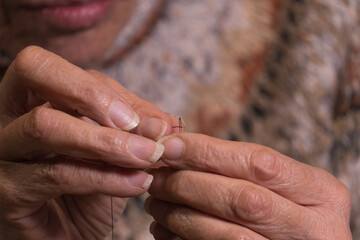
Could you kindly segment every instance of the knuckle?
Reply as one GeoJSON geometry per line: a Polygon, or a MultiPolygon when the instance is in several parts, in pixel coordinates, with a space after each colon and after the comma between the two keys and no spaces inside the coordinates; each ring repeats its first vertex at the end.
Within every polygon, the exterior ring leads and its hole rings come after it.
{"type": "Polygon", "coordinates": [[[0,188],[0,202],[4,204],[7,203],[13,202],[16,197],[21,191],[20,189],[12,178],[14,174],[15,170],[13,168],[13,164],[9,162],[0,160],[0,175],[1,179],[0,188]]]}
{"type": "Polygon", "coordinates": [[[190,209],[183,207],[177,207],[179,208],[175,208],[170,211],[168,216],[165,221],[169,222],[168,223],[168,225],[173,225],[171,224],[176,223],[179,227],[180,232],[184,232],[188,231],[190,225],[191,226],[197,225],[197,224],[194,218],[192,217],[193,215],[190,209]]]}
{"type": "Polygon", "coordinates": [[[192,164],[193,165],[196,166],[198,165],[205,169],[212,171],[217,165],[217,164],[213,162],[218,160],[217,159],[225,158],[226,159],[228,157],[227,154],[223,156],[219,156],[222,155],[224,151],[221,151],[221,145],[213,144],[213,142],[209,141],[204,141],[202,142],[201,143],[201,147],[199,148],[187,157],[190,163],[190,168],[192,164]]]}
{"type": "Polygon", "coordinates": [[[13,70],[14,70],[19,74],[23,74],[24,76],[28,75],[29,71],[33,71],[33,65],[34,61],[39,55],[40,54],[46,50],[36,46],[28,46],[19,52],[16,57],[11,66],[13,70]]]}
{"type": "Polygon", "coordinates": [[[240,228],[237,226],[234,227],[234,225],[226,225],[222,230],[222,235],[225,236],[227,236],[222,239],[237,240],[249,240],[254,239],[250,237],[248,233],[245,232],[243,228],[240,228]]]}
{"type": "Polygon", "coordinates": [[[69,181],[69,177],[71,177],[71,171],[69,167],[65,167],[64,165],[60,163],[54,162],[55,163],[47,164],[43,164],[41,167],[37,168],[37,170],[36,174],[38,175],[38,179],[42,179],[47,183],[45,184],[55,185],[60,192],[58,193],[60,194],[65,192],[65,186],[66,186],[70,185],[69,181]]]}
{"type": "Polygon", "coordinates": [[[26,120],[24,122],[23,131],[27,137],[28,137],[39,140],[46,138],[48,136],[51,126],[51,118],[49,110],[46,108],[40,107],[36,107],[38,108],[33,109],[27,116],[26,120]]]}
{"type": "Polygon", "coordinates": [[[89,102],[89,98],[91,101],[88,106],[82,106],[86,111],[90,111],[94,109],[95,107],[98,111],[103,112],[104,110],[102,109],[106,109],[109,108],[113,100],[113,96],[114,94],[112,89],[107,87],[106,85],[97,85],[97,87],[94,87],[95,83],[94,84],[88,83],[90,84],[86,84],[78,85],[73,89],[74,93],[74,95],[79,97],[79,100],[85,102],[89,102]],[[91,109],[85,109],[87,108],[93,108],[91,109]]]}
{"type": "Polygon", "coordinates": [[[97,150],[97,152],[101,152],[103,155],[107,155],[107,153],[116,153],[126,148],[126,141],[124,138],[124,136],[120,136],[118,133],[111,130],[110,130],[105,133],[99,134],[96,135],[96,141],[92,143],[94,143],[94,144],[93,148],[97,150]]]}
{"type": "Polygon", "coordinates": [[[44,164],[44,165],[38,168],[37,169],[34,174],[38,176],[38,179],[46,179],[47,183],[48,182],[54,183],[57,182],[57,170],[58,168],[56,164],[44,164]]]}
{"type": "Polygon", "coordinates": [[[83,77],[87,76],[85,81],[89,84],[84,84],[76,85],[74,89],[76,95],[83,101],[87,102],[90,98],[92,103],[97,103],[91,108],[100,108],[97,110],[102,111],[101,109],[105,108],[105,109],[109,107],[113,100],[115,93],[116,92],[103,81],[99,81],[98,78],[103,75],[103,74],[95,70],[91,69],[85,71],[89,74],[83,77]]]}
{"type": "Polygon", "coordinates": [[[272,201],[270,197],[265,193],[261,190],[252,186],[248,186],[243,189],[237,191],[233,196],[234,199],[231,202],[230,207],[235,217],[248,221],[252,222],[256,222],[267,219],[271,215],[272,207],[272,201]]]}
{"type": "Polygon", "coordinates": [[[338,199],[338,205],[335,209],[341,210],[340,211],[340,213],[345,214],[346,218],[347,217],[350,215],[351,209],[351,194],[347,187],[346,186],[339,182],[340,187],[339,185],[338,189],[335,194],[338,199]]]}
{"type": "Polygon", "coordinates": [[[276,153],[272,150],[267,148],[262,148],[257,150],[256,150],[250,154],[249,158],[249,162],[250,166],[249,167],[251,172],[256,179],[263,181],[271,181],[275,179],[280,178],[282,173],[283,173],[285,168],[287,168],[286,162],[276,153]]]}
{"type": "Polygon", "coordinates": [[[165,186],[170,193],[176,198],[179,199],[184,198],[184,193],[188,192],[189,190],[189,186],[196,186],[197,182],[197,178],[193,176],[190,171],[179,171],[174,174],[170,179],[170,183],[165,186]]]}

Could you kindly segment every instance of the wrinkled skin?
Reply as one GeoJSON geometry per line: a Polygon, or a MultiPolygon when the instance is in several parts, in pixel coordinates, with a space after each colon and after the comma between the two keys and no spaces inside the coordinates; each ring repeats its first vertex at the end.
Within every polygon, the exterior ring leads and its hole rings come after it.
{"type": "MultiPolygon", "coordinates": [[[[98,24],[85,28],[68,31],[55,28],[36,16],[25,12],[18,7],[23,3],[40,2],[39,0],[0,0],[0,52],[11,59],[12,63],[0,85],[0,236],[5,239],[103,239],[111,229],[110,196],[114,196],[113,201],[115,220],[119,217],[126,203],[126,198],[139,195],[148,190],[151,177],[146,173],[135,169],[147,168],[160,158],[162,152],[157,143],[151,140],[171,133],[178,120],[130,93],[115,81],[95,71],[85,71],[73,65],[95,66],[103,62],[103,56],[135,9],[135,1],[113,1],[112,9],[98,24]],[[37,47],[30,47],[20,51],[30,44],[40,45],[56,54],[37,47]],[[140,123],[136,119],[136,113],[140,118],[140,123]]],[[[156,239],[170,239],[176,236],[187,239],[352,239],[349,228],[350,198],[347,189],[331,175],[319,169],[299,163],[265,147],[252,144],[228,142],[195,134],[179,134],[181,141],[161,140],[166,148],[164,156],[171,167],[151,171],[155,179],[149,191],[153,195],[147,202],[147,211],[156,218],[151,230],[156,239]]],[[[51,3],[57,0],[40,0],[51,3]]]]}
{"type": "Polygon", "coordinates": [[[225,141],[197,134],[184,133],[174,138],[165,137],[162,141],[166,148],[164,155],[168,165],[178,170],[167,168],[151,171],[155,178],[149,191],[152,196],[146,201],[146,209],[154,217],[155,221],[152,225],[151,230],[156,240],[167,239],[172,239],[176,236],[189,240],[216,239],[305,239],[309,240],[328,239],[352,239],[349,225],[350,213],[350,195],[345,186],[334,177],[325,171],[296,161],[266,147],[248,143],[232,142],[225,141]]]}
{"type": "Polygon", "coordinates": [[[178,119],[161,111],[153,105],[142,100],[130,93],[114,80],[94,71],[85,71],[75,66],[58,56],[39,47],[29,47],[19,53],[5,75],[0,85],[0,222],[0,235],[5,239],[103,239],[111,230],[110,205],[110,195],[114,197],[114,210],[115,220],[119,217],[126,203],[126,198],[140,195],[147,190],[152,179],[147,173],[136,169],[143,169],[152,166],[161,156],[164,149],[152,140],[172,132],[172,125],[177,123],[178,119]]]}

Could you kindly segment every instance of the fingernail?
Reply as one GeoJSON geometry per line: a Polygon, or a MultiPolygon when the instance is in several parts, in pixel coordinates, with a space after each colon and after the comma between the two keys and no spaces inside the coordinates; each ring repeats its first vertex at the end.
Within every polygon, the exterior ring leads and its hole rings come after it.
{"type": "Polygon", "coordinates": [[[127,105],[124,103],[120,101],[114,101],[111,105],[108,114],[110,115],[109,116],[116,126],[125,131],[128,131],[133,129],[139,124],[140,120],[139,116],[127,105]]]}
{"type": "Polygon", "coordinates": [[[165,148],[164,147],[161,143],[158,143],[144,137],[138,136],[133,136],[129,139],[127,147],[130,153],[137,158],[143,160],[153,163],[157,162],[163,154],[165,148]]]}
{"type": "Polygon", "coordinates": [[[151,184],[154,178],[152,175],[148,175],[148,176],[144,183],[143,182],[142,188],[147,189],[151,184]]]}
{"type": "Polygon", "coordinates": [[[133,186],[138,187],[142,187],[140,188],[146,189],[150,186],[154,178],[153,176],[148,174],[144,172],[139,172],[135,174],[127,177],[127,181],[133,186]]]}
{"type": "Polygon", "coordinates": [[[166,137],[165,137],[159,140],[158,143],[162,144],[165,148],[163,155],[164,158],[168,160],[179,160],[181,159],[185,149],[185,145],[182,139],[178,137],[170,136],[166,137]]]}
{"type": "Polygon", "coordinates": [[[161,119],[157,118],[150,118],[141,122],[138,129],[139,129],[139,134],[148,138],[153,139],[156,141],[163,137],[167,129],[168,124],[167,123],[167,122],[161,119]]]}

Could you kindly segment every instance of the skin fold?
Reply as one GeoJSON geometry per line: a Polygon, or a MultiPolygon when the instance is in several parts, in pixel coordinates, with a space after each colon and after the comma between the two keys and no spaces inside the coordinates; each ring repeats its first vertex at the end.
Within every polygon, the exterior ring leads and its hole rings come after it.
{"type": "MultiPolygon", "coordinates": [[[[97,71],[84,69],[95,67],[103,62],[105,53],[133,14],[137,4],[132,0],[111,0],[111,7],[96,24],[69,30],[57,28],[33,13],[33,4],[59,4],[52,0],[0,0],[0,55],[9,61],[0,84],[0,234],[4,239],[104,239],[111,230],[110,196],[113,196],[114,220],[118,219],[125,207],[128,198],[138,196],[148,191],[151,196],[146,203],[146,211],[155,218],[150,230],[156,239],[171,239],[177,237],[190,240],[213,239],[305,239],[309,240],[328,239],[352,239],[349,225],[351,208],[349,192],[343,184],[326,171],[298,162],[267,147],[249,143],[227,141],[193,133],[179,133],[179,118],[166,113],[151,103],[138,97],[113,79],[97,71]],[[167,167],[147,171],[143,169],[152,168],[161,158],[167,167]]],[[[86,4],[87,0],[78,0],[69,5],[86,4]]]]}

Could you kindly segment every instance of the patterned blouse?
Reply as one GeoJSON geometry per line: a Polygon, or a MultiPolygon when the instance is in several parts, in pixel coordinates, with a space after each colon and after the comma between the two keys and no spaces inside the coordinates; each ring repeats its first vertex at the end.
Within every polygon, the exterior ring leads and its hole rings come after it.
{"type": "MultiPolygon", "coordinates": [[[[116,79],[130,90],[145,99],[154,103],[165,111],[180,116],[185,120],[188,131],[198,132],[226,139],[253,142],[271,147],[297,160],[326,169],[342,180],[351,191],[353,204],[352,225],[354,239],[360,239],[360,152],[360,1],[356,0],[170,0],[138,0],[138,6],[136,12],[107,54],[109,61],[101,70],[116,79]]],[[[122,219],[116,223],[115,239],[153,239],[147,230],[152,219],[143,212],[143,198],[131,199],[122,219]]]]}

